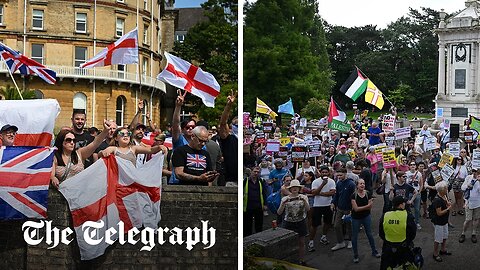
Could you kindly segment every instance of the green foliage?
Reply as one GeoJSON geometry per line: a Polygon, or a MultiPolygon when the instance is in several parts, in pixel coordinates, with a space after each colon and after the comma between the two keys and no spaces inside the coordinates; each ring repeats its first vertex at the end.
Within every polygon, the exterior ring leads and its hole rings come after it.
{"type": "MultiPolygon", "coordinates": [[[[318,5],[314,0],[303,1],[289,0],[259,0],[252,4],[247,4],[245,8],[244,49],[244,111],[254,111],[257,97],[263,100],[273,109],[280,104],[284,103],[291,96],[294,102],[294,107],[305,105],[310,97],[324,98],[328,96],[332,86],[331,73],[325,42],[325,36],[321,18],[317,15],[318,5]]],[[[294,108],[297,112],[300,108],[294,108]]]]}
{"type": "Polygon", "coordinates": [[[316,98],[310,98],[304,108],[302,108],[301,113],[300,115],[308,119],[319,119],[323,117],[328,114],[328,112],[329,102],[325,100],[322,99],[320,100],[316,98]]]}
{"type": "Polygon", "coordinates": [[[218,122],[224,106],[226,102],[226,98],[230,93],[230,89],[236,89],[238,82],[238,70],[237,66],[238,50],[237,20],[238,12],[238,5],[237,1],[231,0],[207,0],[202,6],[209,21],[199,23],[191,28],[188,32],[183,43],[175,43],[174,50],[179,57],[201,67],[205,71],[211,73],[217,80],[221,87],[220,95],[216,98],[216,102],[215,108],[206,108],[199,98],[187,95],[186,103],[191,105],[189,109],[191,111],[198,112],[199,116],[209,122],[218,122]]]}
{"type": "Polygon", "coordinates": [[[413,96],[413,91],[412,87],[406,84],[401,83],[397,88],[391,91],[390,92],[389,97],[395,105],[396,104],[409,104],[413,102],[415,98],[413,96]]]}
{"type": "MultiPolygon", "coordinates": [[[[0,95],[2,95],[3,96],[5,100],[21,100],[21,99],[20,95],[15,87],[10,87],[12,86],[8,85],[7,86],[0,89],[0,95]]],[[[21,91],[21,92],[23,99],[34,99],[36,98],[35,93],[36,92],[26,89],[22,90],[21,91]]]]}
{"type": "MultiPolygon", "coordinates": [[[[230,89],[237,91],[237,83],[235,82],[233,83],[227,84],[222,87],[222,90],[215,100],[215,108],[210,108],[205,106],[201,106],[198,111],[198,113],[201,117],[203,119],[207,120],[210,126],[219,124],[220,118],[226,104],[227,96],[231,94],[230,89]]],[[[236,105],[230,114],[230,120],[238,114],[238,109],[236,105]]]]}

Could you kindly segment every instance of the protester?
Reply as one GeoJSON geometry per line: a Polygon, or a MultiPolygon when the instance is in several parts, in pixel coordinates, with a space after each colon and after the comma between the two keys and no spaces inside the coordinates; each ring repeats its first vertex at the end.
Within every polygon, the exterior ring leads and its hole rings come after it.
{"type": "Polygon", "coordinates": [[[452,176],[452,187],[454,194],[455,199],[455,203],[452,210],[452,216],[454,216],[458,213],[460,215],[465,215],[464,206],[464,202],[463,193],[461,187],[465,180],[468,174],[466,166],[464,164],[464,160],[460,157],[458,158],[454,158],[453,162],[454,172],[452,176]]]}
{"type": "Polygon", "coordinates": [[[439,255],[452,255],[452,253],[447,251],[446,246],[446,242],[448,238],[448,223],[449,211],[452,206],[447,197],[448,185],[444,180],[436,184],[436,188],[438,193],[432,204],[435,210],[435,216],[431,218],[434,225],[434,244],[433,259],[437,262],[442,262],[443,260],[439,255]],[[439,252],[439,246],[441,243],[441,248],[439,252]]]}
{"type": "Polygon", "coordinates": [[[282,184],[282,178],[289,172],[288,170],[284,168],[284,163],[282,159],[278,158],[273,161],[275,168],[270,172],[268,184],[272,186],[272,192],[276,192],[277,191],[281,188],[282,184]]]}
{"type": "Polygon", "coordinates": [[[352,207],[351,202],[351,196],[355,190],[355,185],[352,180],[346,178],[346,169],[341,168],[336,171],[337,180],[336,187],[336,192],[332,200],[331,206],[332,210],[336,210],[334,225],[336,236],[337,244],[330,250],[335,251],[346,247],[348,248],[352,248],[351,239],[351,216],[350,216],[352,207]],[[346,225],[346,233],[344,234],[342,225],[344,222],[346,225]]]}
{"type": "Polygon", "coordinates": [[[376,122],[372,122],[372,125],[368,128],[367,133],[367,134],[369,137],[369,145],[372,146],[379,144],[381,141],[380,135],[382,131],[381,130],[378,126],[378,123],[376,122]]]}
{"type": "Polygon", "coordinates": [[[351,160],[351,156],[347,153],[346,149],[347,149],[346,145],[342,144],[339,147],[339,151],[341,151],[337,154],[336,154],[333,160],[333,162],[340,161],[345,165],[347,161],[349,161],[351,160]]]}
{"type": "Polygon", "coordinates": [[[416,195],[413,201],[413,208],[415,212],[415,215],[414,215],[418,231],[419,230],[421,229],[420,220],[420,210],[421,198],[419,194],[422,189],[423,191],[423,186],[422,175],[421,173],[417,171],[417,164],[413,161],[411,161],[409,165],[410,169],[405,174],[406,179],[406,183],[413,187],[415,190],[416,195]]]}
{"type": "Polygon", "coordinates": [[[1,145],[4,146],[13,146],[14,144],[14,142],[18,129],[16,126],[12,125],[6,124],[0,129],[1,137],[1,145]]]}
{"type": "Polygon", "coordinates": [[[383,197],[384,201],[383,212],[384,213],[391,210],[392,203],[390,197],[393,198],[394,192],[394,186],[396,183],[396,177],[395,168],[388,168],[390,169],[386,169],[382,172],[382,176],[381,183],[385,185],[383,197]]]}
{"type": "Polygon", "coordinates": [[[244,180],[243,209],[243,233],[244,237],[248,236],[252,234],[252,225],[254,222],[255,233],[261,232],[263,224],[263,212],[265,204],[267,197],[267,191],[266,184],[259,176],[260,171],[259,167],[253,167],[252,171],[250,176],[244,180]]]}
{"type": "Polygon", "coordinates": [[[283,227],[286,229],[291,230],[299,234],[299,239],[298,243],[299,247],[299,263],[302,265],[306,265],[305,260],[305,236],[308,234],[307,231],[306,215],[310,208],[307,196],[299,193],[302,187],[302,186],[298,180],[292,180],[289,187],[291,194],[282,198],[280,206],[277,212],[281,216],[285,210],[283,227]]]}
{"type": "MultiPolygon", "coordinates": [[[[72,122],[72,131],[75,136],[75,149],[79,149],[86,146],[91,143],[92,143],[95,137],[94,137],[84,130],[86,122],[86,115],[85,110],[81,109],[74,109],[71,120],[72,122]]],[[[85,157],[84,167],[87,168],[94,162],[92,153],[91,155],[85,157]]]]}
{"type": "Polygon", "coordinates": [[[465,209],[466,213],[461,235],[458,242],[463,243],[465,240],[465,235],[466,231],[471,224],[472,226],[472,232],[471,239],[472,243],[477,243],[477,231],[480,221],[480,172],[478,169],[473,169],[473,175],[467,176],[461,188],[465,193],[465,201],[466,199],[465,209]]]}
{"type": "Polygon", "coordinates": [[[231,93],[227,98],[227,102],[225,106],[221,116],[220,121],[218,132],[219,136],[219,143],[222,151],[222,155],[224,159],[225,171],[225,183],[219,183],[219,185],[223,185],[235,187],[237,186],[238,170],[238,121],[237,117],[232,118],[230,126],[227,123],[231,113],[236,97],[236,95],[232,90],[231,93]]]}
{"type": "Polygon", "coordinates": [[[375,243],[372,235],[371,226],[371,218],[370,211],[373,206],[373,199],[371,194],[365,190],[365,182],[363,179],[359,179],[356,192],[351,196],[352,212],[352,245],[354,257],[353,262],[358,263],[359,262],[358,249],[358,236],[361,224],[362,224],[369,242],[371,248],[372,256],[379,258],[381,257],[376,248],[375,243]]]}

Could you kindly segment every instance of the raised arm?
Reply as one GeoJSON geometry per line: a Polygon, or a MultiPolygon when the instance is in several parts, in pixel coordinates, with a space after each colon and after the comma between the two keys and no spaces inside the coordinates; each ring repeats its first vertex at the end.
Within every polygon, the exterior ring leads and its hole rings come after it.
{"type": "Polygon", "coordinates": [[[86,146],[79,149],[78,148],[78,153],[79,153],[82,160],[83,161],[87,158],[91,156],[94,152],[100,145],[102,142],[107,136],[109,132],[109,128],[110,124],[107,120],[104,120],[104,127],[102,132],[95,137],[94,141],[86,146]]]}
{"type": "Polygon", "coordinates": [[[236,92],[235,94],[233,90],[231,90],[231,94],[227,98],[227,102],[225,106],[224,110],[221,116],[219,127],[219,131],[218,132],[221,139],[224,139],[229,135],[230,131],[227,121],[230,115],[233,104],[235,100],[236,92]]]}
{"type": "Polygon", "coordinates": [[[139,122],[139,119],[144,107],[144,103],[142,99],[141,101],[138,102],[138,108],[137,112],[131,122],[129,128],[131,130],[133,130],[139,122]]]}
{"type": "Polygon", "coordinates": [[[183,95],[181,94],[181,90],[179,90],[175,105],[172,122],[172,142],[175,143],[179,138],[181,132],[180,123],[180,114],[181,108],[184,102],[184,98],[185,98],[187,92],[185,91],[183,95]]]}

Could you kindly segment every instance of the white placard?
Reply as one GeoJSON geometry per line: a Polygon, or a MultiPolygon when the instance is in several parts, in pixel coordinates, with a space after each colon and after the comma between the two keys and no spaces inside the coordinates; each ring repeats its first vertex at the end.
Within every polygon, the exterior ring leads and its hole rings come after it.
{"type": "Polygon", "coordinates": [[[300,127],[307,127],[307,119],[305,118],[301,118],[300,121],[300,127]]]}
{"type": "Polygon", "coordinates": [[[381,129],[385,132],[393,132],[395,129],[395,118],[393,115],[387,114],[388,115],[384,115],[382,124],[383,128],[381,129]]]}
{"type": "Polygon", "coordinates": [[[458,142],[450,142],[449,145],[449,153],[453,155],[455,157],[459,157],[460,151],[460,143],[458,142]]]}
{"type": "Polygon", "coordinates": [[[395,140],[395,136],[386,136],[385,138],[385,142],[387,146],[394,146],[395,140]]]}
{"type": "Polygon", "coordinates": [[[308,144],[308,148],[309,152],[308,157],[316,157],[321,156],[321,142],[319,141],[312,141],[308,144]]]}
{"type": "Polygon", "coordinates": [[[269,153],[279,152],[280,148],[280,142],[277,140],[268,140],[266,144],[266,152],[269,153]]]}
{"type": "Polygon", "coordinates": [[[395,130],[395,138],[396,140],[405,139],[410,137],[411,129],[410,127],[402,127],[404,128],[399,128],[395,130]]]}
{"type": "Polygon", "coordinates": [[[427,151],[432,150],[436,148],[437,141],[435,137],[426,137],[424,141],[424,150],[427,151]]]}
{"type": "Polygon", "coordinates": [[[472,159],[472,168],[475,169],[480,169],[480,149],[475,149],[473,150],[472,159]]]}
{"type": "Polygon", "coordinates": [[[455,170],[450,164],[447,164],[442,168],[441,173],[443,180],[448,181],[453,174],[455,170]]]}

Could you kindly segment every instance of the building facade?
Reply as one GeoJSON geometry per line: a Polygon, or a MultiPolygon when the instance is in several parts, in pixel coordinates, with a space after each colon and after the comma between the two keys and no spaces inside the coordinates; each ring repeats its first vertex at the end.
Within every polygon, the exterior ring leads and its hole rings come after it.
{"type": "MultiPolygon", "coordinates": [[[[165,100],[166,84],[155,79],[165,64],[162,55],[164,51],[171,51],[173,47],[175,12],[164,8],[164,0],[107,0],[103,1],[85,0],[80,1],[60,0],[19,0],[15,1],[3,1],[0,7],[0,41],[10,47],[43,64],[57,73],[57,84],[49,85],[36,76],[24,77],[19,74],[13,74],[19,88],[34,90],[39,98],[57,99],[62,109],[56,121],[56,128],[71,124],[71,116],[73,109],[84,109],[87,114],[87,126],[102,126],[103,119],[114,119],[118,125],[129,124],[136,112],[138,101],[143,100],[145,104],[144,117],[148,111],[157,126],[162,125],[167,121],[162,102],[165,100]],[[83,69],[78,67],[135,27],[138,27],[139,64],[120,65],[83,69]]],[[[0,67],[0,87],[13,84],[3,61],[0,67]]]]}
{"type": "Polygon", "coordinates": [[[439,42],[438,91],[435,99],[436,107],[436,123],[440,124],[444,118],[450,119],[451,123],[460,124],[470,115],[479,116],[480,112],[480,16],[480,1],[469,0],[465,2],[466,8],[455,15],[447,19],[444,11],[440,12],[440,22],[437,31],[439,42]]]}

